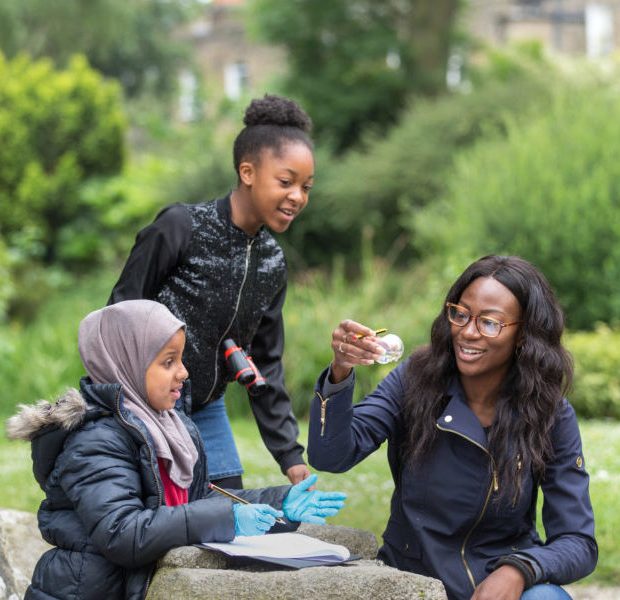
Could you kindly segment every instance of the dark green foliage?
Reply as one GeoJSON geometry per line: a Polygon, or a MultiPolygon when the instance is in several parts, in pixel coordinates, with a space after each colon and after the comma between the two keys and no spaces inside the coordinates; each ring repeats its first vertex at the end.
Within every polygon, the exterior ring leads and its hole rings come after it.
{"type": "Polygon", "coordinates": [[[620,373],[618,367],[620,363],[620,331],[599,324],[594,331],[573,333],[568,336],[566,342],[573,355],[575,363],[575,379],[573,389],[569,394],[571,402],[580,416],[591,418],[611,418],[615,420],[620,420],[620,373]]]}
{"type": "Polygon", "coordinates": [[[598,322],[614,323],[620,320],[620,165],[617,159],[620,152],[620,108],[614,91],[590,84],[583,88],[564,85],[548,105],[546,111],[535,118],[509,120],[506,139],[486,140],[459,161],[444,202],[432,206],[414,219],[414,234],[422,250],[454,260],[460,257],[463,263],[488,253],[516,254],[534,262],[546,275],[555,289],[566,312],[570,329],[588,329],[598,322]]]}
{"type": "Polygon", "coordinates": [[[287,50],[289,69],[283,80],[284,92],[298,98],[312,117],[318,138],[340,152],[358,142],[362,134],[370,128],[383,129],[394,123],[412,93],[434,94],[444,90],[444,75],[458,2],[454,0],[429,0],[413,2],[358,0],[354,2],[346,0],[253,0],[250,22],[254,23],[261,36],[274,44],[283,45],[287,50]]]}

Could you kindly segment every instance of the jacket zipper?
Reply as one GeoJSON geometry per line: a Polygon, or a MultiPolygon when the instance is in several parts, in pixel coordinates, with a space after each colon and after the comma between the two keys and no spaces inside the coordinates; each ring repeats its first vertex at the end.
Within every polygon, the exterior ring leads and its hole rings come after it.
{"type": "Polygon", "coordinates": [[[321,403],[320,408],[320,422],[321,424],[320,437],[323,437],[326,423],[326,407],[329,397],[325,398],[317,391],[315,393],[319,398],[321,403]]]}
{"type": "MultiPolygon", "coordinates": [[[[160,488],[158,476],[153,467],[153,460],[152,451],[147,439],[139,428],[128,422],[122,414],[120,408],[120,390],[116,396],[116,412],[123,423],[128,427],[138,432],[141,437],[144,441],[149,453],[149,461],[156,485],[158,496],[158,505],[162,506],[163,502],[161,488],[160,488]]],[[[146,597],[151,581],[154,570],[153,568],[146,579],[143,597],[146,597]]]]}
{"type": "Polygon", "coordinates": [[[521,455],[519,452],[517,455],[517,471],[516,480],[515,493],[513,497],[513,501],[512,505],[513,509],[516,505],[518,491],[519,491],[521,487],[522,465],[521,455]]]}
{"type": "Polygon", "coordinates": [[[252,245],[254,244],[255,238],[251,238],[247,243],[245,260],[244,273],[237,297],[234,311],[230,321],[218,342],[215,350],[214,365],[214,376],[212,386],[206,398],[203,402],[204,405],[210,400],[217,383],[218,369],[218,351],[223,341],[227,336],[238,313],[240,303],[243,290],[248,276],[252,245]]]}
{"type": "Polygon", "coordinates": [[[158,504],[160,507],[163,503],[163,497],[159,483],[158,477],[153,467],[153,457],[151,448],[146,437],[140,429],[127,421],[120,411],[120,390],[116,397],[116,407],[118,416],[126,426],[138,432],[149,451],[149,461],[154,476],[154,480],[156,484],[158,495],[158,504]]]}
{"type": "Polygon", "coordinates": [[[471,535],[481,521],[487,509],[489,502],[492,493],[499,490],[498,478],[493,457],[489,453],[486,448],[470,438],[462,434],[455,431],[443,428],[437,424],[439,430],[457,435],[468,441],[481,449],[489,458],[491,466],[492,474],[490,485],[481,511],[476,520],[466,535],[463,541],[460,552],[460,556],[473,590],[475,590],[476,586],[475,579],[466,559],[465,554],[466,546],[471,535]]]}

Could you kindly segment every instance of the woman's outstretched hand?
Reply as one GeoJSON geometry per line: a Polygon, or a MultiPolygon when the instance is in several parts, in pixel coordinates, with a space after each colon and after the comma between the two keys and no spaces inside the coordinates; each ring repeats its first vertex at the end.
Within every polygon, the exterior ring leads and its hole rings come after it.
{"type": "Polygon", "coordinates": [[[334,355],[331,365],[331,373],[330,382],[338,383],[347,377],[354,366],[359,365],[371,365],[379,358],[385,354],[385,349],[376,342],[375,331],[350,319],[342,321],[332,333],[331,345],[334,355]]]}
{"type": "Polygon", "coordinates": [[[285,516],[288,520],[293,521],[321,524],[325,524],[325,517],[334,516],[343,506],[347,495],[342,492],[323,492],[319,490],[308,490],[317,482],[317,475],[313,474],[291,488],[284,500],[282,507],[285,516]]]}

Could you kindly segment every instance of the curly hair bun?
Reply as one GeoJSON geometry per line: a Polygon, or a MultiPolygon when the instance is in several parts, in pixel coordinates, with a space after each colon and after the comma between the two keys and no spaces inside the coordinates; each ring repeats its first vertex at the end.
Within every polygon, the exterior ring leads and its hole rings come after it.
{"type": "Polygon", "coordinates": [[[266,94],[262,99],[253,99],[246,110],[243,122],[246,126],[265,125],[272,125],[297,128],[309,134],[312,127],[312,122],[310,118],[297,103],[290,99],[275,95],[270,95],[266,94]]]}

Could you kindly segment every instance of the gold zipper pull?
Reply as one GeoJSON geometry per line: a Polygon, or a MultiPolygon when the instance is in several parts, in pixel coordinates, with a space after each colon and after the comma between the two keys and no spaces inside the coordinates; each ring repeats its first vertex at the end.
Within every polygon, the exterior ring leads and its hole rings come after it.
{"type": "Polygon", "coordinates": [[[321,403],[320,410],[321,436],[322,437],[324,436],[324,432],[326,421],[326,406],[328,398],[323,398],[319,392],[315,392],[319,398],[321,403]]]}
{"type": "Polygon", "coordinates": [[[499,488],[497,473],[495,469],[493,471],[493,488],[494,492],[498,492],[499,488]]]}

